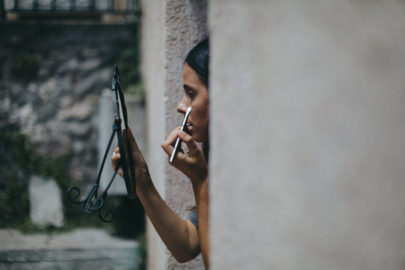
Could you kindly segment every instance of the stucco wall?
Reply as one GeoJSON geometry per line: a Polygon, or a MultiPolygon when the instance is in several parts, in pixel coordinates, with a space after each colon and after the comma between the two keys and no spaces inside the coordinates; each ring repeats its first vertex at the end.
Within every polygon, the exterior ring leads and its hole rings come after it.
{"type": "MultiPolygon", "coordinates": [[[[148,155],[147,159],[151,175],[160,194],[164,195],[165,181],[164,169],[165,159],[161,152],[160,144],[165,132],[165,115],[164,98],[166,70],[165,72],[164,33],[165,29],[164,24],[164,20],[165,0],[159,1],[142,1],[142,10],[141,57],[143,78],[147,94],[146,102],[147,116],[147,141],[148,155]]],[[[164,267],[167,263],[167,258],[163,244],[153,227],[147,218],[147,269],[165,269],[164,267]]]]}
{"type": "Polygon", "coordinates": [[[405,127],[404,123],[405,115],[405,1],[348,1],[310,1],[225,0],[209,2],[209,22],[211,33],[211,135],[210,172],[212,269],[405,269],[405,127]]]}
{"type": "MultiPolygon", "coordinates": [[[[182,85],[182,70],[185,57],[187,53],[207,32],[206,19],[207,4],[205,0],[192,1],[178,0],[168,1],[143,1],[142,36],[142,65],[144,80],[148,95],[147,100],[149,166],[153,180],[159,191],[170,207],[182,217],[187,218],[190,208],[195,205],[191,185],[187,179],[168,164],[166,155],[161,148],[160,145],[166,137],[176,126],[181,125],[182,115],[176,112],[177,103],[180,99],[183,92],[182,85]]],[[[167,251],[151,225],[148,224],[148,269],[202,269],[201,256],[189,263],[179,264],[167,251]]]]}

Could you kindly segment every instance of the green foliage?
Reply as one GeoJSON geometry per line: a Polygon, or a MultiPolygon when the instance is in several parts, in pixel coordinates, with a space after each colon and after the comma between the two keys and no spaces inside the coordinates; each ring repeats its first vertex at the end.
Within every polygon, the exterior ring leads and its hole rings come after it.
{"type": "MultiPolygon", "coordinates": [[[[71,159],[69,153],[61,157],[57,157],[41,154],[37,151],[40,147],[33,144],[28,137],[21,133],[18,127],[4,122],[3,116],[0,115],[0,228],[14,228],[26,233],[38,232],[51,233],[72,230],[79,227],[102,227],[117,236],[133,238],[139,237],[142,241],[142,258],[145,258],[146,250],[144,233],[144,215],[142,207],[138,200],[132,201],[128,200],[126,196],[108,196],[104,209],[113,209],[117,215],[114,223],[106,224],[100,221],[97,214],[89,216],[83,214],[81,207],[70,202],[67,197],[67,189],[71,186],[77,185],[77,181],[69,177],[68,170],[71,159]],[[44,228],[33,225],[30,220],[29,213],[29,199],[28,188],[29,180],[32,175],[36,175],[46,178],[53,178],[60,187],[62,195],[65,222],[63,228],[48,227],[44,228]]],[[[112,66],[117,62],[121,72],[123,90],[127,93],[132,93],[141,97],[145,96],[139,69],[138,34],[138,28],[134,25],[129,25],[133,32],[130,39],[126,40],[107,56],[107,61],[102,63],[112,66]]],[[[41,43],[36,41],[42,40],[43,36],[33,32],[31,37],[24,40],[28,42],[19,42],[20,52],[12,55],[0,51],[0,60],[10,60],[10,74],[12,78],[21,82],[28,82],[38,78],[42,62],[46,60],[49,50],[49,46],[41,50],[41,43]]],[[[82,192],[87,194],[88,190],[83,188],[82,192]]],[[[143,264],[140,269],[145,269],[143,264]]],[[[51,30],[48,34],[53,34],[51,30]]]]}
{"type": "Polygon", "coordinates": [[[138,64],[138,52],[134,49],[127,49],[122,52],[119,56],[117,63],[120,71],[121,77],[121,85],[125,93],[130,93],[144,99],[145,95],[143,86],[141,82],[141,77],[138,64]]]}
{"type": "Polygon", "coordinates": [[[16,126],[10,125],[4,125],[0,127],[0,174],[3,176],[0,182],[0,227],[16,227],[22,230],[29,229],[34,229],[34,225],[30,224],[29,215],[28,179],[33,175],[40,175],[46,177],[51,177],[55,179],[59,185],[63,188],[68,185],[69,179],[64,171],[66,160],[53,158],[45,156],[41,156],[36,153],[32,144],[25,135],[21,134],[16,126]]]}
{"type": "Polygon", "coordinates": [[[111,223],[112,227],[111,233],[116,236],[126,238],[136,238],[140,233],[144,231],[145,224],[144,223],[144,213],[143,208],[141,204],[138,199],[130,200],[126,195],[120,196],[114,195],[116,196],[109,196],[107,199],[105,209],[113,209],[116,215],[115,221],[111,223]]]}
{"type": "MultiPolygon", "coordinates": [[[[116,218],[114,222],[107,224],[100,221],[97,214],[89,216],[83,214],[80,206],[73,204],[68,200],[66,190],[75,183],[68,175],[67,169],[70,156],[67,155],[61,158],[55,158],[38,154],[35,150],[34,146],[25,135],[21,134],[16,126],[0,126],[0,175],[4,176],[0,179],[0,228],[17,228],[25,232],[50,232],[71,230],[80,227],[102,227],[106,229],[116,236],[131,238],[136,238],[140,233],[144,231],[144,214],[143,209],[138,200],[130,200],[125,196],[108,196],[104,209],[113,209],[116,214],[116,218]],[[30,223],[29,212],[28,179],[31,175],[37,175],[48,178],[54,178],[61,189],[63,196],[63,203],[65,222],[63,228],[57,229],[52,227],[44,228],[39,228],[30,223]]],[[[83,192],[88,192],[88,190],[83,190],[83,192]]]]}
{"type": "Polygon", "coordinates": [[[144,102],[146,97],[145,90],[143,84],[138,84],[136,85],[130,85],[130,86],[126,88],[125,92],[136,96],[138,97],[144,102]]]}
{"type": "Polygon", "coordinates": [[[19,80],[28,81],[34,79],[38,76],[38,72],[40,67],[40,58],[39,56],[35,54],[25,53],[18,53],[14,58],[11,67],[11,73],[14,78],[19,80]]]}
{"type": "Polygon", "coordinates": [[[30,145],[26,142],[25,137],[17,132],[15,127],[9,126],[8,128],[0,127],[0,174],[2,178],[0,182],[0,227],[17,227],[29,222],[29,203],[27,185],[27,176],[26,172],[28,167],[35,166],[32,161],[32,156],[25,154],[30,151],[30,145]]]}
{"type": "MultiPolygon", "coordinates": [[[[68,155],[58,158],[40,155],[35,150],[34,146],[25,135],[21,134],[17,127],[10,125],[0,126],[0,174],[3,176],[0,182],[0,227],[7,228],[17,228],[25,232],[31,232],[42,231],[51,232],[57,230],[54,228],[39,228],[30,223],[29,212],[28,181],[31,175],[38,175],[43,177],[55,179],[64,194],[73,181],[69,177],[66,169],[69,159],[68,155]]],[[[66,222],[62,230],[67,230],[82,226],[101,226],[97,219],[89,219],[83,216],[77,208],[68,201],[67,196],[63,196],[63,203],[66,222]]]]}
{"type": "Polygon", "coordinates": [[[138,52],[133,49],[126,49],[120,53],[118,60],[118,66],[120,70],[121,76],[121,82],[122,84],[127,86],[133,84],[134,84],[140,81],[140,74],[137,61],[138,59],[138,52]]]}
{"type": "Polygon", "coordinates": [[[128,25],[130,36],[125,45],[125,49],[117,52],[117,54],[113,60],[118,66],[120,71],[121,79],[121,85],[125,93],[130,93],[135,95],[143,99],[145,98],[145,91],[142,82],[141,74],[140,69],[140,61],[139,38],[139,25],[135,24],[128,25]]]}
{"type": "Polygon", "coordinates": [[[29,223],[29,207],[28,194],[27,189],[25,185],[19,181],[11,181],[4,185],[1,185],[0,200],[0,227],[18,227],[24,224],[29,223]]]}

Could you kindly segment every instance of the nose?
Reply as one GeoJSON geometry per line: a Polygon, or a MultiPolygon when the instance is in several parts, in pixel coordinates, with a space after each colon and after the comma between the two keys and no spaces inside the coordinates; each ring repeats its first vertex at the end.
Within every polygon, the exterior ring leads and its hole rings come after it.
{"type": "Polygon", "coordinates": [[[183,97],[180,101],[177,106],[177,110],[180,114],[181,113],[185,114],[187,109],[187,105],[185,104],[184,95],[183,97]]]}

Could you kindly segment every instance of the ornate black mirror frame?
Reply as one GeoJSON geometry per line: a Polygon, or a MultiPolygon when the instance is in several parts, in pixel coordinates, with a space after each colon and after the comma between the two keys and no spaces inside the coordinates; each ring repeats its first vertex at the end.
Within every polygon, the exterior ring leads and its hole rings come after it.
{"type": "Polygon", "coordinates": [[[115,214],[113,210],[109,209],[105,212],[101,211],[107,198],[107,193],[114,180],[119,168],[122,167],[128,197],[133,200],[136,196],[135,174],[133,159],[131,154],[127,154],[125,150],[131,150],[127,139],[124,143],[121,125],[120,108],[120,103],[122,111],[125,129],[128,130],[128,120],[127,109],[125,103],[124,95],[121,89],[120,82],[120,76],[118,66],[115,64],[113,74],[111,91],[113,91],[113,103],[115,118],[112,128],[112,132],[106,149],[103,158],[96,181],[86,198],[82,200],[79,199],[81,193],[79,187],[70,187],[68,190],[68,197],[71,202],[75,204],[82,205],[84,213],[88,215],[98,213],[100,219],[104,222],[111,222],[115,219],[115,214]],[[101,175],[115,135],[117,135],[118,147],[119,145],[121,158],[119,164],[115,170],[105,190],[99,196],[98,193],[101,175]]]}

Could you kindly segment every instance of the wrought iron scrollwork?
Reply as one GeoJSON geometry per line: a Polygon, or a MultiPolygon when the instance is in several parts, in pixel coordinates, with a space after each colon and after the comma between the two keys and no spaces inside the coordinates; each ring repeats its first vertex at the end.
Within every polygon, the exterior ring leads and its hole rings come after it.
{"type": "Polygon", "coordinates": [[[127,191],[129,199],[134,199],[136,195],[135,175],[134,171],[132,155],[127,155],[126,150],[130,148],[128,140],[124,141],[121,128],[120,105],[121,104],[125,130],[128,130],[128,119],[124,96],[120,84],[120,76],[118,66],[114,65],[114,70],[111,89],[113,92],[113,103],[115,118],[112,128],[112,132],[97,176],[96,182],[84,200],[79,200],[81,192],[78,187],[70,187],[67,192],[68,198],[73,204],[82,205],[84,214],[91,215],[97,213],[100,219],[104,222],[111,222],[115,219],[115,214],[113,210],[101,211],[107,199],[107,193],[114,180],[119,168],[121,167],[123,171],[127,191]],[[112,143],[116,134],[120,151],[120,162],[114,172],[105,190],[98,196],[98,191],[102,172],[112,143]]]}

